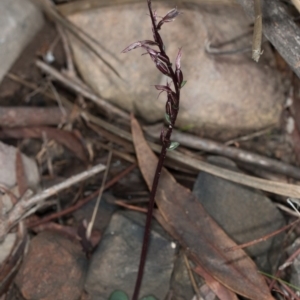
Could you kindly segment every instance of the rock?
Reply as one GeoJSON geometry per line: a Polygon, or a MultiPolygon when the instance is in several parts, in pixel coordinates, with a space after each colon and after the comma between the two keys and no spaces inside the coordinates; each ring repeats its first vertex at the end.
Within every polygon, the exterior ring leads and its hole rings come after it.
{"type": "MultiPolygon", "coordinates": [[[[102,196],[100,203],[95,220],[95,222],[93,228],[101,232],[103,232],[106,228],[109,223],[110,220],[112,215],[116,208],[116,206],[112,204],[107,202],[107,201],[112,200],[114,200],[114,197],[108,193],[104,193],[102,196]]],[[[80,222],[85,219],[90,222],[96,202],[97,198],[96,196],[95,199],[89,202],[85,205],[77,210],[73,213],[74,217],[77,222],[80,222]]]]}
{"type": "Polygon", "coordinates": [[[174,267],[170,284],[171,286],[170,292],[172,293],[172,300],[188,300],[192,299],[195,293],[188,273],[187,267],[184,260],[184,252],[181,252],[178,256],[175,261],[174,267]]]}
{"type": "MultiPolygon", "coordinates": [[[[193,192],[198,198],[206,210],[233,240],[238,244],[245,243],[264,236],[284,226],[285,222],[283,217],[272,202],[264,195],[259,191],[239,185],[203,172],[200,172],[194,186],[193,192]]],[[[256,262],[260,270],[268,272],[272,271],[272,268],[276,268],[278,251],[281,249],[281,243],[283,239],[283,235],[281,234],[247,248],[245,250],[256,262]]],[[[235,164],[231,161],[225,158],[219,157],[210,157],[209,161],[214,164],[219,165],[228,169],[238,170],[235,164]]]]}
{"type": "MultiPolygon", "coordinates": [[[[125,291],[130,299],[132,296],[137,274],[141,248],[143,237],[145,216],[138,213],[122,213],[118,212],[113,215],[109,225],[106,230],[100,243],[92,258],[88,272],[85,289],[89,294],[91,300],[107,300],[113,291],[118,290],[125,291]]],[[[143,283],[140,294],[140,297],[152,295],[159,299],[164,299],[168,292],[170,279],[173,267],[174,255],[175,249],[173,248],[170,240],[160,233],[155,229],[159,225],[155,225],[151,233],[151,240],[145,268],[143,283]]]]}
{"type": "Polygon", "coordinates": [[[0,72],[0,82],[13,63],[18,57],[21,52],[43,25],[43,18],[41,12],[35,7],[31,1],[27,0],[2,0],[0,3],[0,26],[1,30],[0,41],[0,63],[1,67],[0,72]]]}
{"type": "MultiPolygon", "coordinates": [[[[13,187],[17,184],[16,173],[16,153],[17,149],[13,146],[9,146],[1,142],[0,143],[0,183],[9,188],[13,187]]],[[[29,158],[23,154],[21,154],[24,168],[27,180],[28,186],[35,191],[38,187],[39,179],[39,174],[36,162],[33,159],[29,158]]]]}
{"type": "Polygon", "coordinates": [[[79,245],[72,242],[59,234],[46,231],[41,233],[32,239],[27,255],[16,278],[15,283],[25,299],[30,300],[38,299],[45,300],[51,299],[62,300],[79,300],[83,289],[87,267],[87,261],[79,245]]]}
{"type": "MultiPolygon", "coordinates": [[[[162,29],[162,35],[170,58],[174,61],[179,47],[183,49],[182,68],[187,85],[183,88],[177,126],[181,129],[188,129],[194,133],[223,140],[264,128],[278,123],[284,97],[272,54],[268,45],[264,45],[264,54],[258,64],[251,60],[251,53],[222,56],[210,55],[205,52],[205,43],[210,40],[214,44],[220,44],[239,36],[244,37],[224,48],[236,49],[250,45],[251,36],[244,35],[249,29],[249,22],[240,7],[227,5],[196,5],[190,4],[179,8],[183,13],[173,23],[165,24],[162,29]]],[[[147,9],[146,2],[102,8],[81,12],[69,17],[72,22],[98,40],[103,45],[101,52],[104,58],[120,73],[122,80],[112,73],[104,63],[79,42],[72,39],[72,45],[77,66],[83,78],[99,95],[117,105],[142,117],[148,122],[155,122],[164,119],[166,97],[162,94],[158,99],[158,92],[152,85],[157,84],[165,84],[167,79],[158,72],[148,56],[139,56],[146,51],[138,49],[126,54],[119,53],[132,42],[149,39],[153,39],[147,9]]],[[[158,10],[158,15],[163,16],[171,7],[164,3],[155,2],[152,7],[158,10]]]]}

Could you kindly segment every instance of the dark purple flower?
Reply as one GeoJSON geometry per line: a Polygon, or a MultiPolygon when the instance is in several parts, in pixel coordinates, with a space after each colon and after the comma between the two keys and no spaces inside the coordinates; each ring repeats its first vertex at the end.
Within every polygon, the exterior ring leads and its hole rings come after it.
{"type": "Polygon", "coordinates": [[[171,123],[172,123],[173,116],[172,105],[170,101],[167,101],[166,104],[166,113],[169,115],[171,123]]]}
{"type": "Polygon", "coordinates": [[[155,85],[155,87],[157,90],[164,91],[168,93],[172,93],[172,89],[167,85],[168,86],[162,85],[155,85]]]}
{"type": "Polygon", "coordinates": [[[180,69],[176,69],[176,75],[179,87],[180,88],[183,81],[183,74],[181,70],[180,69]]]}
{"type": "Polygon", "coordinates": [[[176,8],[174,8],[167,13],[158,24],[157,26],[157,30],[160,30],[162,25],[165,23],[174,21],[174,19],[181,13],[177,10],[177,6],[176,8]]]}
{"type": "Polygon", "coordinates": [[[130,51],[139,47],[150,48],[146,46],[149,45],[155,45],[155,46],[159,45],[155,42],[150,40],[145,40],[143,41],[138,41],[131,44],[125,48],[122,52],[123,53],[129,52],[130,51]]]}
{"type": "Polygon", "coordinates": [[[125,53],[130,51],[139,47],[141,47],[141,42],[135,42],[131,44],[124,49],[121,53],[125,53]]]}
{"type": "Polygon", "coordinates": [[[165,55],[163,55],[160,53],[158,53],[157,58],[161,61],[167,64],[170,64],[169,58],[165,55]]]}
{"type": "Polygon", "coordinates": [[[176,69],[180,69],[181,67],[180,63],[182,54],[181,48],[180,48],[177,55],[175,65],[176,63],[176,69]]]}
{"type": "Polygon", "coordinates": [[[157,59],[155,59],[156,66],[159,71],[165,75],[169,76],[169,77],[171,76],[169,70],[167,66],[159,60],[157,59]]]}

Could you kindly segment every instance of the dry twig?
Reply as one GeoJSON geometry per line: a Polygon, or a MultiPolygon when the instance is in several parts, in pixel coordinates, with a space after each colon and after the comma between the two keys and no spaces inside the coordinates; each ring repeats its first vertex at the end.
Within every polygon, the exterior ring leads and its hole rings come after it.
{"type": "MultiPolygon", "coordinates": [[[[202,150],[207,152],[225,156],[237,161],[243,162],[255,166],[262,168],[269,171],[274,172],[292,177],[300,180],[300,169],[286,163],[257,154],[238,148],[233,147],[229,147],[217,142],[206,139],[186,133],[183,133],[177,130],[174,130],[173,135],[174,140],[178,141],[180,144],[193,149],[202,150]]],[[[147,134],[152,137],[155,138],[157,134],[156,126],[154,127],[144,127],[147,134]]]]}
{"type": "Polygon", "coordinates": [[[28,197],[28,193],[26,193],[12,209],[5,215],[0,216],[0,240],[4,237],[9,230],[16,225],[18,221],[22,219],[28,215],[28,210],[32,214],[38,209],[43,201],[48,198],[71,186],[92,176],[104,170],[106,166],[99,164],[86,171],[71,177],[67,179],[63,182],[53,186],[39,193],[32,197],[28,197]]]}
{"type": "Polygon", "coordinates": [[[109,114],[107,115],[114,114],[127,120],[129,119],[129,115],[122,110],[114,106],[96,95],[90,90],[85,89],[80,85],[69,78],[63,75],[52,67],[43,62],[37,59],[36,63],[37,67],[41,69],[43,71],[50,75],[56,80],[62,83],[66,86],[72,90],[97,104],[99,107],[103,109],[104,113],[109,114]]]}
{"type": "Polygon", "coordinates": [[[18,107],[0,107],[0,127],[14,127],[50,125],[57,125],[61,123],[66,121],[66,115],[62,113],[60,109],[56,107],[29,107],[22,106],[18,107]]]}
{"type": "Polygon", "coordinates": [[[86,234],[86,238],[89,240],[91,236],[93,226],[95,222],[96,217],[102,195],[105,188],[105,185],[108,174],[109,169],[111,161],[112,155],[112,151],[109,151],[106,168],[102,181],[101,186],[95,205],[92,216],[87,228],[86,234]]]}
{"type": "MultiPolygon", "coordinates": [[[[167,155],[175,161],[180,162],[184,165],[192,168],[198,171],[204,171],[208,173],[239,184],[269,192],[276,194],[294,198],[300,198],[300,187],[296,185],[267,180],[258,178],[218,167],[194,158],[191,158],[176,151],[172,151],[167,155]]],[[[132,142],[132,137],[130,133],[111,124],[91,114],[86,111],[82,110],[80,114],[86,121],[91,122],[124,139],[132,142]]],[[[16,75],[9,77],[31,88],[36,88],[36,85],[27,82],[15,76],[16,75]]],[[[149,142],[149,144],[153,151],[160,153],[160,146],[156,144],[149,142]]],[[[64,98],[61,99],[67,108],[72,108],[73,104],[64,98]]],[[[54,98],[53,97],[50,93],[50,98],[54,98]]]]}
{"type": "MultiPolygon", "coordinates": [[[[63,210],[59,212],[57,212],[37,221],[29,223],[27,227],[32,228],[41,224],[43,224],[58,218],[65,215],[69,214],[75,211],[93,199],[99,194],[99,190],[96,191],[85,198],[79,201],[75,204],[74,205],[63,210]]],[[[117,175],[115,177],[105,184],[105,189],[107,189],[112,186],[122,178],[125,176],[134,169],[136,168],[136,164],[134,163],[117,175]]]]}

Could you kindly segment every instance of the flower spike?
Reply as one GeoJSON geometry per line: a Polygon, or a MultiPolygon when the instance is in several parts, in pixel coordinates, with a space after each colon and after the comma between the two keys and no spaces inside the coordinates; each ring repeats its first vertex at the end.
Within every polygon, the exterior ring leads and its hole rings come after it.
{"type": "Polygon", "coordinates": [[[155,88],[159,91],[159,95],[163,92],[167,92],[167,99],[165,107],[165,118],[168,125],[166,130],[162,129],[160,137],[162,147],[155,173],[149,201],[147,217],[146,221],[144,238],[139,268],[138,275],[132,300],[139,300],[139,292],[141,285],[146,258],[149,240],[150,229],[156,192],[160,176],[166,155],[167,151],[175,150],[179,143],[170,140],[177,117],[179,109],[180,97],[180,90],[186,82],[183,79],[183,75],[181,71],[181,66],[180,62],[182,53],[180,48],[175,61],[175,68],[172,67],[172,64],[168,56],[165,51],[165,46],[159,31],[164,23],[171,22],[180,14],[176,7],[171,10],[157,23],[158,16],[156,11],[152,9],[151,0],[147,0],[150,17],[151,18],[152,30],[154,41],[146,40],[136,42],[130,45],[122,51],[124,53],[128,52],[139,47],[141,47],[146,50],[146,54],[148,54],[158,70],[163,74],[171,78],[170,82],[167,81],[166,85],[155,85],[155,88]],[[153,50],[153,46],[158,48],[154,49],[153,50]]]}

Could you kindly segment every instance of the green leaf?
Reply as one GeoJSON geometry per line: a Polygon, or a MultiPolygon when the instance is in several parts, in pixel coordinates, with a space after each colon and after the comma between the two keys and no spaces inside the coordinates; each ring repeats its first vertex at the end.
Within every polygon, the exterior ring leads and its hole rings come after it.
{"type": "Polygon", "coordinates": [[[165,118],[169,125],[170,124],[171,124],[170,116],[166,113],[165,114],[165,118]]]}
{"type": "Polygon", "coordinates": [[[183,81],[181,84],[180,88],[183,88],[187,82],[188,81],[183,81]]]}
{"type": "Polygon", "coordinates": [[[124,291],[117,290],[115,291],[110,295],[109,300],[129,300],[128,296],[127,295],[124,291]]]}
{"type": "Polygon", "coordinates": [[[147,296],[145,297],[144,297],[140,300],[156,300],[158,299],[153,296],[147,296]]]}
{"type": "Polygon", "coordinates": [[[170,145],[167,150],[170,151],[174,150],[179,146],[179,142],[171,142],[170,145]]]}

